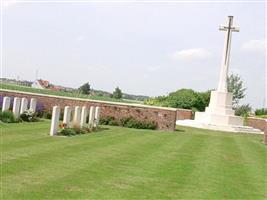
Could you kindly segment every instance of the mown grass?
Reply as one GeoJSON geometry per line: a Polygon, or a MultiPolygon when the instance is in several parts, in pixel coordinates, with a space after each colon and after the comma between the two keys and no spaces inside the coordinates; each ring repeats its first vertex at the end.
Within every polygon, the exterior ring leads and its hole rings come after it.
{"type": "Polygon", "coordinates": [[[254,117],[261,118],[267,119],[267,115],[257,115],[254,117]]]}
{"type": "Polygon", "coordinates": [[[51,95],[62,96],[70,97],[87,99],[105,101],[117,102],[130,103],[137,103],[141,104],[144,102],[135,100],[117,99],[106,96],[92,96],[86,95],[76,92],[72,92],[56,91],[45,89],[41,89],[24,86],[16,85],[14,84],[0,83],[0,89],[4,89],[20,91],[27,92],[43,94],[51,95]]]}
{"type": "Polygon", "coordinates": [[[2,141],[1,150],[2,155],[1,172],[2,199],[267,199],[267,193],[267,156],[267,147],[261,143],[262,135],[232,134],[180,127],[176,132],[168,132],[130,129],[118,127],[105,126],[95,133],[66,138],[62,137],[48,137],[50,122],[44,122],[1,125],[1,137],[2,141]]]}

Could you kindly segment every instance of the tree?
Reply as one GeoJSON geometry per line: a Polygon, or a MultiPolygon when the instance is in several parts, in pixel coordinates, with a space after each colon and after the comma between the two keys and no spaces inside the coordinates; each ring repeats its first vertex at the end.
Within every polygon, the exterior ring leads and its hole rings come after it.
{"type": "Polygon", "coordinates": [[[122,97],[122,92],[120,88],[118,87],[116,87],[114,92],[113,93],[112,97],[116,99],[121,99],[122,97]]]}
{"type": "Polygon", "coordinates": [[[171,93],[167,96],[162,96],[151,98],[145,101],[144,103],[148,105],[154,105],[167,107],[180,108],[196,110],[200,111],[204,111],[206,106],[208,106],[210,97],[210,91],[202,92],[197,92],[191,89],[181,89],[171,93]]]}
{"type": "Polygon", "coordinates": [[[240,100],[244,98],[245,96],[246,87],[245,89],[243,86],[243,82],[238,74],[231,74],[228,78],[227,80],[228,84],[228,92],[231,92],[233,95],[233,106],[235,109],[238,105],[240,100]]]}
{"type": "Polygon", "coordinates": [[[251,106],[248,104],[244,104],[246,105],[237,106],[235,110],[235,115],[245,117],[249,115],[249,114],[252,110],[251,106]]]}
{"type": "Polygon", "coordinates": [[[211,91],[212,90],[208,90],[205,92],[198,92],[199,97],[201,100],[201,102],[198,106],[198,110],[201,111],[205,111],[205,108],[208,107],[210,101],[211,91]]]}
{"type": "Polygon", "coordinates": [[[79,87],[78,91],[79,89],[79,93],[80,91],[82,94],[86,94],[86,95],[90,94],[90,90],[91,91],[89,83],[88,82],[79,87]]]}

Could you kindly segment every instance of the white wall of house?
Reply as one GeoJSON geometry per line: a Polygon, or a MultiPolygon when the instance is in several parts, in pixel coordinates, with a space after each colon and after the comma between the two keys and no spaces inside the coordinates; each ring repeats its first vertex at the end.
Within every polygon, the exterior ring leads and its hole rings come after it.
{"type": "Polygon", "coordinates": [[[42,85],[41,86],[38,80],[37,80],[35,81],[34,81],[31,87],[33,88],[44,89],[42,85]]]}

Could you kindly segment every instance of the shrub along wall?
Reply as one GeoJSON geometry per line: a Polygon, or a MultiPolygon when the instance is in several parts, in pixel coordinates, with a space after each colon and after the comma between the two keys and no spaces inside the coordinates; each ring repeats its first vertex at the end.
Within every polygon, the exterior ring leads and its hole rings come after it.
{"type": "Polygon", "coordinates": [[[43,104],[45,110],[49,110],[52,111],[52,107],[56,105],[61,107],[62,112],[65,106],[99,106],[101,107],[101,111],[100,115],[103,117],[114,117],[118,122],[127,117],[132,117],[139,121],[150,122],[156,122],[157,128],[159,130],[175,131],[176,121],[177,109],[169,108],[164,108],[156,107],[134,104],[129,104],[113,102],[107,102],[103,101],[91,100],[76,98],[40,94],[8,90],[0,89],[0,96],[19,97],[36,98],[38,102],[43,104]]]}

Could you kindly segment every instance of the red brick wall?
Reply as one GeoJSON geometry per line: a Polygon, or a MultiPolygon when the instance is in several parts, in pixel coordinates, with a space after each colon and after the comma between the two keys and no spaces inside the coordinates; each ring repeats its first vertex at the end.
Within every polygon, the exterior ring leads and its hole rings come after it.
{"type": "Polygon", "coordinates": [[[184,109],[177,109],[176,114],[177,114],[176,116],[177,120],[192,119],[193,119],[193,114],[192,110],[184,109]]]}
{"type": "Polygon", "coordinates": [[[263,131],[264,131],[264,143],[267,144],[267,119],[254,118],[250,117],[249,116],[247,123],[247,125],[252,127],[255,128],[259,129],[263,131]]]}
{"type": "Polygon", "coordinates": [[[113,116],[116,120],[120,120],[121,118],[128,117],[133,117],[138,120],[143,121],[155,121],[157,124],[157,129],[160,130],[174,131],[176,124],[176,113],[177,113],[176,109],[165,108],[161,108],[141,105],[107,102],[90,100],[57,96],[38,94],[24,92],[5,90],[0,90],[0,96],[18,97],[35,98],[37,99],[37,101],[43,104],[46,110],[52,110],[52,107],[56,105],[61,107],[63,112],[64,106],[98,106],[102,107],[100,115],[104,117],[105,116],[113,116]]]}

